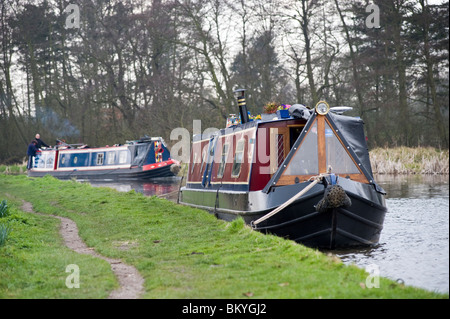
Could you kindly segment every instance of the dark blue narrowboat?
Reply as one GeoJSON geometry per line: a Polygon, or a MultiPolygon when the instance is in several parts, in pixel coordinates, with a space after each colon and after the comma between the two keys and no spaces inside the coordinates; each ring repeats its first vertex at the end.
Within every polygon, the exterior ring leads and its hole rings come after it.
{"type": "Polygon", "coordinates": [[[320,101],[313,110],[300,105],[292,105],[287,116],[279,114],[260,120],[249,121],[243,90],[238,90],[241,122],[207,135],[194,135],[186,185],[180,192],[180,203],[208,210],[218,217],[229,221],[241,216],[255,230],[281,236],[312,247],[332,249],[336,248],[375,245],[379,240],[386,212],[385,191],[375,182],[371,167],[362,119],[344,115],[345,107],[330,108],[326,102],[320,101]]]}
{"type": "Polygon", "coordinates": [[[128,141],[122,145],[118,145],[95,148],[91,148],[81,144],[67,144],[58,140],[58,144],[54,147],[43,149],[38,152],[34,159],[32,169],[28,171],[28,176],[33,177],[41,177],[46,175],[50,175],[60,179],[71,179],[71,178],[91,180],[143,180],[161,177],[171,177],[176,176],[180,167],[179,162],[170,157],[170,153],[164,141],[161,137],[146,137],[138,140],[128,141]]]}

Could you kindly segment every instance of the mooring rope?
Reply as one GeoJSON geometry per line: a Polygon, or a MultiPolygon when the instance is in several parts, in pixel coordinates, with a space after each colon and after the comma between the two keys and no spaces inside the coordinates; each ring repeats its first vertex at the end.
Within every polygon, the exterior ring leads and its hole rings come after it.
{"type": "Polygon", "coordinates": [[[251,221],[251,227],[256,230],[256,225],[269,218],[276,214],[291,204],[307,192],[319,182],[323,179],[323,177],[330,175],[331,174],[319,174],[321,175],[311,177],[309,180],[313,180],[313,182],[306,187],[288,200],[284,203],[265,215],[255,221],[251,221]]]}

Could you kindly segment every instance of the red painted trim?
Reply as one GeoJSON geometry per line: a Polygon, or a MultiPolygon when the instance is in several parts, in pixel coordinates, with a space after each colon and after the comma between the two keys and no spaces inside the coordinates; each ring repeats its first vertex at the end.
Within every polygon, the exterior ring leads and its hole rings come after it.
{"type": "Polygon", "coordinates": [[[148,164],[143,166],[142,165],[142,170],[145,171],[155,169],[166,166],[174,164],[176,164],[175,160],[171,159],[169,159],[169,160],[157,163],[148,164]]]}
{"type": "Polygon", "coordinates": [[[55,153],[54,168],[54,170],[57,170],[59,165],[59,150],[56,150],[55,153]]]}

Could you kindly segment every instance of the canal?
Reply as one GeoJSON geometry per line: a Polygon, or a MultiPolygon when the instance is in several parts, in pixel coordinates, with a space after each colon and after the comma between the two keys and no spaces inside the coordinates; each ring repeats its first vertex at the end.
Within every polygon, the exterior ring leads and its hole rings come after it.
{"type": "Polygon", "coordinates": [[[353,263],[364,268],[377,269],[382,276],[403,282],[407,285],[415,286],[438,292],[449,292],[449,175],[414,175],[404,176],[381,175],[376,177],[377,182],[387,191],[387,212],[379,244],[372,248],[360,250],[335,252],[345,263],[349,264],[353,263]]]}
{"type": "MultiPolygon", "coordinates": [[[[387,191],[387,203],[388,211],[386,215],[384,225],[379,244],[374,247],[356,250],[331,251],[346,264],[354,264],[363,268],[374,270],[381,276],[402,282],[407,285],[420,287],[433,291],[449,293],[449,175],[378,175],[375,180],[387,191]]],[[[123,183],[92,183],[93,186],[108,186],[124,192],[135,190],[149,196],[157,195],[176,202],[181,179],[176,178],[145,182],[123,183]]]]}

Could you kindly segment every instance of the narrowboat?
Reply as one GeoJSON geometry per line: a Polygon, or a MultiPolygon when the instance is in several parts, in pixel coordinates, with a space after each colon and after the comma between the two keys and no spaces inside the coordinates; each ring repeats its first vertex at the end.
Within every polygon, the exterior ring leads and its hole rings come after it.
{"type": "Polygon", "coordinates": [[[46,175],[50,175],[60,179],[70,179],[74,178],[84,180],[142,180],[151,179],[159,177],[171,177],[176,176],[180,167],[179,162],[170,157],[170,153],[164,141],[161,137],[144,137],[137,140],[129,141],[121,145],[108,146],[96,148],[91,148],[81,144],[69,144],[57,140],[57,146],[40,150],[34,158],[33,164],[32,168],[28,171],[28,176],[33,177],[41,177],[46,175]]]}
{"type": "Polygon", "coordinates": [[[313,110],[298,103],[288,108],[288,115],[274,114],[269,118],[250,121],[246,107],[244,90],[237,90],[240,121],[231,121],[233,125],[209,134],[193,135],[192,148],[185,186],[180,189],[179,203],[204,209],[227,221],[240,217],[255,230],[280,236],[312,247],[328,249],[375,245],[379,240],[386,212],[385,191],[374,181],[362,120],[358,118],[344,115],[347,107],[331,107],[324,101],[320,101],[313,110]]]}

